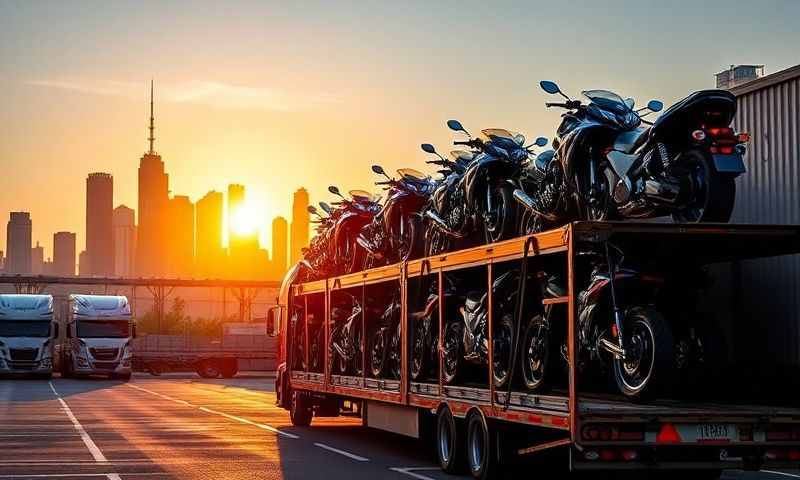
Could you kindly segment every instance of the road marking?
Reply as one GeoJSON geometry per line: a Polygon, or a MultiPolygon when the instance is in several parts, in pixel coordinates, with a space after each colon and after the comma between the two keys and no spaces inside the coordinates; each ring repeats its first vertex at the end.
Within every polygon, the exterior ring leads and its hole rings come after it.
{"type": "Polygon", "coordinates": [[[62,406],[64,411],[73,424],[87,448],[96,462],[107,462],[106,458],[74,415],[67,404],[56,390],[52,381],[50,381],[49,385],[52,391],[62,406]]]}
{"type": "Polygon", "coordinates": [[[297,435],[282,431],[269,425],[259,423],[240,417],[206,408],[207,407],[200,407],[199,409],[208,413],[220,415],[224,417],[263,429],[289,438],[296,439],[301,438],[297,435]]]}
{"type": "Polygon", "coordinates": [[[369,459],[343,450],[338,449],[322,443],[314,443],[315,447],[316,446],[324,449],[347,457],[357,461],[364,462],[370,461],[369,459]]]}
{"type": "Polygon", "coordinates": [[[410,476],[419,480],[436,480],[432,478],[421,474],[413,472],[420,471],[430,471],[439,470],[439,467],[391,467],[388,469],[396,472],[410,476]]]}
{"type": "Polygon", "coordinates": [[[194,405],[189,402],[171,397],[157,392],[142,388],[132,384],[125,384],[130,387],[156,396],[172,402],[192,407],[194,405]]]}
{"type": "Polygon", "coordinates": [[[162,398],[191,407],[195,407],[204,412],[222,416],[236,421],[263,429],[291,439],[299,439],[299,436],[288,432],[285,432],[269,425],[256,422],[240,417],[203,407],[199,407],[183,400],[173,398],[144,388],[129,384],[127,384],[129,387],[134,388],[143,392],[149,393],[162,398]]]}
{"type": "Polygon", "coordinates": [[[761,470],[761,472],[766,473],[777,475],[785,476],[795,478],[800,478],[800,475],[792,474],[784,472],[765,470],[761,470]]]}

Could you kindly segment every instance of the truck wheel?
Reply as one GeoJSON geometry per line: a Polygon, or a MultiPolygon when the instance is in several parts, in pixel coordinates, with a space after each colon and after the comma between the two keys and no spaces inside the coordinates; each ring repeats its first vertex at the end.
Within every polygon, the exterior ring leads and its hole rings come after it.
{"type": "Polygon", "coordinates": [[[294,426],[299,426],[306,427],[310,425],[313,415],[313,410],[307,395],[302,392],[295,390],[292,393],[290,408],[290,420],[294,426]]]}
{"type": "Polygon", "coordinates": [[[215,378],[219,377],[220,373],[218,362],[215,360],[206,360],[199,363],[197,367],[196,372],[203,378],[215,378]]]}
{"type": "Polygon", "coordinates": [[[473,410],[467,418],[466,453],[469,472],[473,478],[483,480],[494,477],[497,469],[497,444],[494,432],[490,431],[489,427],[485,418],[479,411],[473,410]]]}
{"type": "Polygon", "coordinates": [[[220,370],[221,376],[224,378],[232,378],[236,376],[238,372],[238,359],[226,359],[222,364],[220,370]]]}
{"type": "Polygon", "coordinates": [[[452,414],[451,410],[446,406],[442,406],[437,415],[436,442],[437,457],[441,468],[444,472],[451,474],[458,473],[462,471],[464,464],[464,449],[463,426],[459,424],[452,414]]]}

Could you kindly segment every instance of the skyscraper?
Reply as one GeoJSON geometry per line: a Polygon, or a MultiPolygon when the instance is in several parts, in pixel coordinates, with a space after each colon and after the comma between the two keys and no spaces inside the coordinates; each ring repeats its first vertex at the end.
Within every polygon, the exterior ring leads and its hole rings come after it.
{"type": "Polygon", "coordinates": [[[223,249],[223,192],[210,191],[201,199],[197,201],[195,206],[196,216],[195,251],[197,276],[203,278],[220,277],[224,264],[225,257],[223,249]]]}
{"type": "Polygon", "coordinates": [[[186,278],[192,276],[194,263],[194,205],[187,196],[176,195],[168,202],[168,217],[167,228],[168,234],[166,243],[168,254],[167,262],[169,267],[168,276],[186,278]]]}
{"type": "Polygon", "coordinates": [[[112,220],[113,230],[114,260],[114,275],[122,277],[129,277],[133,276],[135,272],[134,268],[136,241],[135,211],[124,205],[120,205],[113,210],[112,220]]]}
{"type": "Polygon", "coordinates": [[[78,275],[82,277],[91,276],[89,269],[89,258],[88,253],[84,250],[79,253],[78,259],[78,275]]]}
{"type": "Polygon", "coordinates": [[[71,232],[62,231],[54,234],[53,241],[53,274],[57,276],[74,276],[76,264],[76,234],[71,232]]]}
{"type": "Polygon", "coordinates": [[[138,206],[139,218],[135,267],[140,276],[159,276],[164,274],[165,254],[164,246],[166,235],[165,231],[168,205],[168,176],[165,171],[161,157],[154,150],[153,85],[151,81],[149,141],[149,150],[141,158],[138,173],[138,206]]]}
{"type": "Polygon", "coordinates": [[[44,267],[44,249],[37,240],[36,246],[31,249],[31,275],[42,275],[44,267]]]}
{"type": "Polygon", "coordinates": [[[279,216],[274,218],[272,225],[272,263],[274,270],[275,277],[281,277],[285,272],[287,268],[288,242],[288,224],[286,218],[279,216]]]}
{"type": "Polygon", "coordinates": [[[7,256],[5,266],[5,272],[12,274],[30,274],[31,270],[31,239],[32,223],[29,212],[11,212],[9,221],[7,225],[7,256]]]}
{"type": "Polygon", "coordinates": [[[310,221],[307,209],[309,202],[309,196],[306,189],[300,188],[294,193],[292,209],[291,236],[290,240],[291,256],[291,263],[294,264],[300,260],[302,256],[302,249],[308,245],[309,237],[309,225],[310,221]]]}
{"type": "Polygon", "coordinates": [[[106,173],[90,173],[86,181],[86,250],[89,256],[89,274],[96,276],[113,276],[114,257],[112,220],[113,206],[113,177],[106,173]]]}

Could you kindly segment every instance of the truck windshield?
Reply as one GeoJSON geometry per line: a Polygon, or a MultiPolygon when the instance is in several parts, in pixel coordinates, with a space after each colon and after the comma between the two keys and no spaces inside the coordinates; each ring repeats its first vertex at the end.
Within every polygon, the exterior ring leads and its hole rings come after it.
{"type": "Polygon", "coordinates": [[[50,332],[50,321],[28,320],[21,320],[15,321],[5,320],[0,322],[0,337],[48,337],[50,332]]]}
{"type": "Polygon", "coordinates": [[[130,327],[128,320],[80,320],[76,322],[76,333],[78,338],[124,338],[129,336],[130,327]]]}

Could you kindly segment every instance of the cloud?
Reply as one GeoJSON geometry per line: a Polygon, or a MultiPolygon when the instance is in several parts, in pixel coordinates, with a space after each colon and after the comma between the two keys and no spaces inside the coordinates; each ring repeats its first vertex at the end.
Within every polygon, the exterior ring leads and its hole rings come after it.
{"type": "MultiPolygon", "coordinates": [[[[242,86],[210,81],[192,81],[174,85],[157,85],[157,99],[170,102],[203,105],[227,109],[250,109],[280,111],[284,112],[313,109],[317,106],[339,102],[338,96],[309,92],[292,92],[266,87],[242,86]]],[[[72,91],[86,94],[122,97],[136,99],[146,98],[148,85],[144,84],[106,80],[80,79],[29,80],[28,85],[72,91]]]]}

